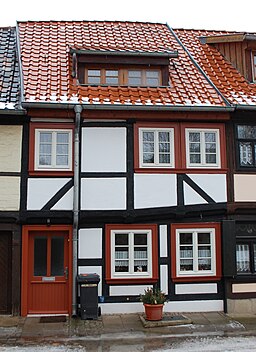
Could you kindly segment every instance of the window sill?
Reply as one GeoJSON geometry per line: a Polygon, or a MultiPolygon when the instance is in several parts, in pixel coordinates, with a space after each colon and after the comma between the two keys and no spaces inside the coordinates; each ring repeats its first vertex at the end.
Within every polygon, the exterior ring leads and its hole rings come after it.
{"type": "Polygon", "coordinates": [[[191,276],[175,277],[171,280],[174,282],[190,282],[213,281],[217,281],[221,280],[221,277],[219,276],[198,276],[200,275],[196,276],[191,277],[191,276]]]}
{"type": "Polygon", "coordinates": [[[72,177],[74,173],[73,171],[65,171],[67,170],[60,171],[55,170],[49,171],[50,170],[45,171],[41,170],[32,170],[34,171],[29,171],[29,176],[45,176],[43,177],[52,176],[65,176],[72,177]]]}
{"type": "Polygon", "coordinates": [[[130,283],[137,284],[147,284],[156,283],[158,280],[158,278],[106,278],[106,283],[109,284],[132,284],[130,283]]]}
{"type": "Polygon", "coordinates": [[[191,168],[180,169],[170,168],[160,168],[162,167],[156,168],[158,167],[153,168],[147,167],[149,168],[144,167],[142,168],[135,168],[134,171],[136,173],[158,173],[175,174],[194,173],[194,174],[198,173],[217,174],[215,173],[222,174],[226,174],[228,171],[228,169],[221,168],[217,169],[217,168],[212,169],[206,168],[197,168],[199,169],[191,168]]]}

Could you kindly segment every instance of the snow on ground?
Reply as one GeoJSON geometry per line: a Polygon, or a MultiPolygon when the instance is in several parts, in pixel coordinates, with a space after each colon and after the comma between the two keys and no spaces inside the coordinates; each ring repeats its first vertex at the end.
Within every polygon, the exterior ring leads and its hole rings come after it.
{"type": "Polygon", "coordinates": [[[170,337],[170,339],[166,339],[157,338],[153,343],[149,343],[146,338],[139,343],[133,344],[132,341],[124,340],[120,344],[120,341],[95,341],[95,345],[93,346],[84,341],[79,345],[73,345],[71,344],[67,346],[53,345],[38,346],[34,345],[22,346],[0,346],[0,352],[77,352],[81,351],[86,352],[93,352],[91,351],[100,352],[182,352],[186,351],[193,352],[249,352],[256,351],[256,337],[250,336],[245,336],[241,337],[201,337],[190,339],[177,339],[170,337]]]}

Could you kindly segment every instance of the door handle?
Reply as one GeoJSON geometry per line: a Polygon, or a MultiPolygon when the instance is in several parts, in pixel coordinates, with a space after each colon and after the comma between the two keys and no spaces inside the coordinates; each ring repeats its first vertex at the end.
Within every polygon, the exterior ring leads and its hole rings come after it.
{"type": "Polygon", "coordinates": [[[64,273],[65,279],[68,279],[68,267],[65,267],[64,273]]]}

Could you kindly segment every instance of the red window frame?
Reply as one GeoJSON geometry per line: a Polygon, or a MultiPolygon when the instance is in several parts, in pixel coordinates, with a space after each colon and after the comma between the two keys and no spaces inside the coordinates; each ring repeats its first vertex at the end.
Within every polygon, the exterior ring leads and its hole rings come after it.
{"type": "Polygon", "coordinates": [[[134,283],[149,284],[157,282],[159,277],[158,268],[158,233],[156,224],[141,224],[135,225],[125,224],[127,225],[119,224],[107,224],[105,227],[105,236],[106,244],[105,248],[106,264],[106,282],[109,284],[125,284],[134,283]],[[111,267],[111,230],[151,230],[152,234],[152,276],[148,278],[138,278],[140,277],[132,278],[112,278],[111,267]]]}
{"type": "Polygon", "coordinates": [[[178,123],[167,122],[155,123],[157,122],[147,123],[140,122],[135,124],[134,129],[134,169],[136,173],[184,173],[184,171],[191,173],[227,173],[226,145],[225,136],[225,125],[222,123],[192,123],[176,122],[178,123]],[[174,129],[174,167],[151,167],[140,167],[140,151],[139,130],[142,128],[156,128],[154,129],[163,128],[170,128],[174,129]],[[219,136],[220,164],[220,168],[212,167],[196,167],[198,168],[187,167],[186,154],[186,129],[196,129],[200,130],[211,129],[219,129],[219,136]]]}
{"type": "Polygon", "coordinates": [[[44,176],[72,176],[73,174],[73,167],[74,163],[73,156],[73,145],[71,146],[72,150],[71,154],[72,158],[72,170],[46,170],[36,170],[35,167],[35,151],[36,135],[36,131],[37,129],[44,130],[42,129],[51,130],[72,130],[72,133],[74,133],[74,125],[69,123],[65,124],[55,123],[48,124],[50,123],[32,123],[30,124],[30,128],[29,135],[30,133],[29,142],[29,175],[44,176]]]}
{"type": "Polygon", "coordinates": [[[171,224],[171,256],[172,260],[171,267],[171,274],[173,282],[184,282],[215,281],[219,281],[221,278],[222,269],[221,260],[221,223],[187,223],[185,224],[171,224]],[[207,276],[202,276],[198,275],[192,276],[191,275],[187,276],[177,276],[177,258],[176,247],[177,249],[176,242],[176,229],[195,229],[197,228],[202,228],[206,229],[215,228],[215,254],[216,270],[215,275],[207,276]]]}

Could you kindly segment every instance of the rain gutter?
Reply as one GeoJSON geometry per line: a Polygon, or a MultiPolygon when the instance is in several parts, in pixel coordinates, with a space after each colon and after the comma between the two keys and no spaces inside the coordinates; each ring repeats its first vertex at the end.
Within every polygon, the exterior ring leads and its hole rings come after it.
{"type": "Polygon", "coordinates": [[[171,51],[155,52],[135,51],[113,51],[91,50],[71,49],[70,51],[71,53],[89,55],[94,55],[119,56],[133,56],[156,57],[160,57],[177,58],[178,56],[178,51],[171,51]]]}
{"type": "Polygon", "coordinates": [[[230,102],[226,99],[215,85],[211,80],[206,74],[201,67],[194,58],[189,51],[181,41],[172,28],[167,24],[166,24],[169,29],[176,40],[183,49],[188,55],[191,60],[194,64],[195,66],[200,72],[211,86],[215,89],[218,94],[223,100],[227,106],[231,106],[230,102]]]}
{"type": "Polygon", "coordinates": [[[77,105],[74,107],[75,115],[75,120],[74,143],[74,175],[73,198],[73,234],[72,238],[73,248],[73,264],[72,287],[72,316],[77,316],[77,276],[78,254],[78,234],[79,212],[79,192],[80,194],[79,171],[80,165],[79,161],[80,155],[79,156],[80,144],[80,129],[81,113],[83,108],[81,105],[77,105]]]}
{"type": "Polygon", "coordinates": [[[229,104],[229,106],[217,106],[207,105],[203,106],[197,105],[193,105],[185,106],[181,105],[177,106],[173,105],[137,105],[107,104],[89,104],[67,103],[61,103],[39,102],[23,102],[22,105],[25,108],[38,108],[61,109],[74,109],[75,106],[79,105],[88,110],[110,110],[131,111],[135,110],[136,111],[181,111],[179,112],[186,111],[199,111],[206,112],[204,111],[225,112],[229,112],[234,111],[234,107],[229,104]]]}

